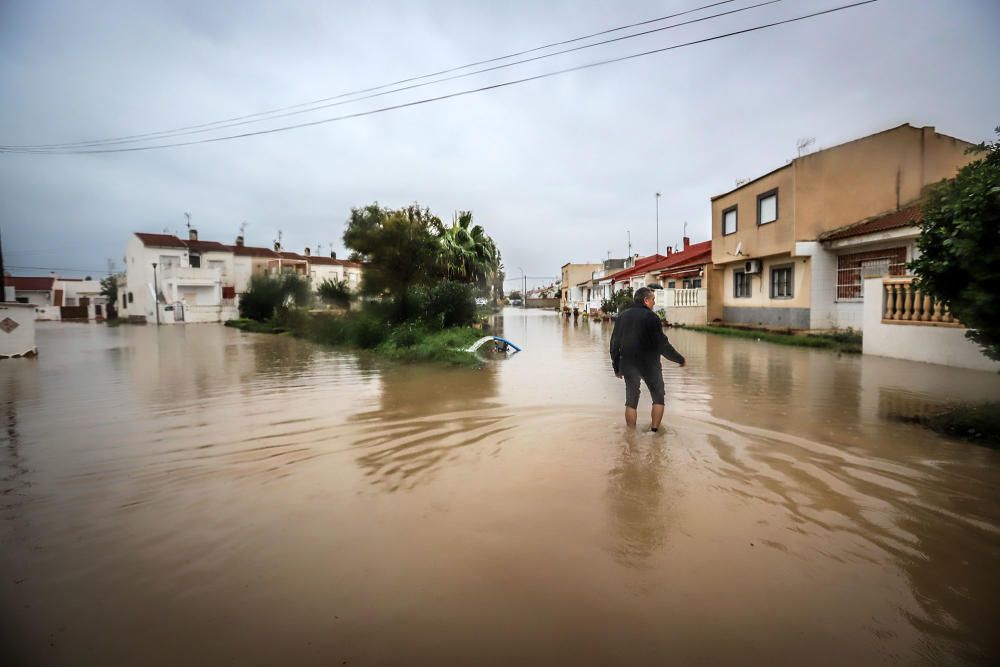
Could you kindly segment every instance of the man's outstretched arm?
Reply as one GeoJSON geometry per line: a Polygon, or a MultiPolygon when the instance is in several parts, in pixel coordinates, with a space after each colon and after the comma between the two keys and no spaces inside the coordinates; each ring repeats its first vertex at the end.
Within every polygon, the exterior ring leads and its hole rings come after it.
{"type": "Polygon", "coordinates": [[[655,324],[655,336],[658,341],[659,350],[661,355],[671,361],[683,366],[686,362],[685,358],[672,346],[664,333],[657,317],[655,324]]]}

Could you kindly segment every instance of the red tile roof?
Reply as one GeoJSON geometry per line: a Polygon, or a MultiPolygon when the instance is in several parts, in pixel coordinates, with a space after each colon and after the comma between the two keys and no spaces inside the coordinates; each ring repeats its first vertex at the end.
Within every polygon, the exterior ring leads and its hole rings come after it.
{"type": "Polygon", "coordinates": [[[675,253],[653,268],[653,270],[659,269],[662,274],[667,274],[682,270],[696,266],[699,267],[711,263],[712,240],[702,242],[693,244],[681,252],[675,253]]]}
{"type": "Polygon", "coordinates": [[[147,246],[162,247],[173,247],[186,248],[185,242],[174,235],[167,234],[147,233],[137,233],[134,234],[147,246]]]}
{"type": "Polygon", "coordinates": [[[848,238],[914,225],[922,216],[920,204],[915,204],[906,208],[851,224],[825,233],[820,236],[820,241],[828,241],[848,238]]]}
{"type": "Polygon", "coordinates": [[[233,248],[219,242],[198,240],[192,241],[190,240],[183,243],[191,250],[202,252],[229,252],[233,248]]]}
{"type": "Polygon", "coordinates": [[[353,268],[360,268],[361,264],[357,262],[321,256],[313,256],[309,258],[310,264],[342,266],[353,268]]]}
{"type": "Polygon", "coordinates": [[[244,246],[230,246],[235,255],[249,257],[267,257],[272,258],[277,257],[277,253],[270,249],[265,247],[244,246]]]}
{"type": "Polygon", "coordinates": [[[49,291],[52,289],[54,278],[50,276],[48,277],[25,277],[5,276],[5,284],[14,287],[16,291],[49,291]]]}
{"type": "Polygon", "coordinates": [[[610,276],[612,282],[620,282],[630,278],[636,275],[641,275],[649,272],[648,268],[658,262],[666,258],[665,256],[657,254],[638,259],[633,266],[622,270],[610,276]]]}

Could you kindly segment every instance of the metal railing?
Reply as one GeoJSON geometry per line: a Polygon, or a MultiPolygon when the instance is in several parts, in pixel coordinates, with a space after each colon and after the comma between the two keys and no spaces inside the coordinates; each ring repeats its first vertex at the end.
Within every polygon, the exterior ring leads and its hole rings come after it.
{"type": "Polygon", "coordinates": [[[947,306],[933,296],[915,287],[913,283],[913,277],[883,278],[883,302],[884,306],[882,322],[888,324],[912,324],[958,327],[963,326],[952,314],[947,306]]]}

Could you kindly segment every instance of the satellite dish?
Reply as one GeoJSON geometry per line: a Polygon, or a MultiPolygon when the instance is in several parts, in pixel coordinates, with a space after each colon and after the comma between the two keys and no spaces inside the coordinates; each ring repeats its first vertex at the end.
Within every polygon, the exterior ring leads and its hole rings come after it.
{"type": "Polygon", "coordinates": [[[741,241],[737,244],[734,255],[738,256],[742,256],[742,243],[741,241]]]}

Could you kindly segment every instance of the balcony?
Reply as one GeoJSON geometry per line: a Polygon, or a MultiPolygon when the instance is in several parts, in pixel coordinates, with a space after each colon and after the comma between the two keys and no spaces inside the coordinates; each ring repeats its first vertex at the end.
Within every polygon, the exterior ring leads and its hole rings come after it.
{"type": "Polygon", "coordinates": [[[887,324],[918,325],[949,327],[962,327],[963,325],[952,315],[947,307],[931,295],[915,287],[913,276],[883,278],[882,282],[883,302],[882,323],[887,324]]]}
{"type": "Polygon", "coordinates": [[[210,286],[220,284],[222,280],[222,268],[169,266],[159,271],[159,277],[164,283],[169,282],[178,285],[189,285],[210,286]]]}

